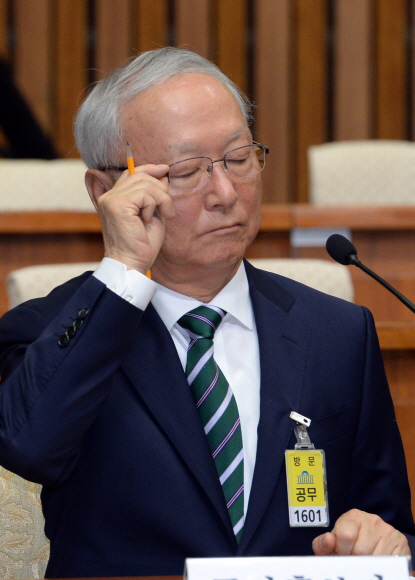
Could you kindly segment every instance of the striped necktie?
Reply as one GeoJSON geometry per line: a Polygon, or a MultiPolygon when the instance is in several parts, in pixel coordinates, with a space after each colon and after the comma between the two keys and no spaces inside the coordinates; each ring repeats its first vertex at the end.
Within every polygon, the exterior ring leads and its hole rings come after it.
{"type": "Polygon", "coordinates": [[[226,312],[216,306],[201,306],[185,314],[177,323],[188,332],[190,339],[187,353],[186,376],[193,393],[220,479],[232,525],[238,544],[241,538],[244,521],[244,464],[242,438],[239,415],[236,401],[228,382],[213,358],[213,337],[226,312]]]}

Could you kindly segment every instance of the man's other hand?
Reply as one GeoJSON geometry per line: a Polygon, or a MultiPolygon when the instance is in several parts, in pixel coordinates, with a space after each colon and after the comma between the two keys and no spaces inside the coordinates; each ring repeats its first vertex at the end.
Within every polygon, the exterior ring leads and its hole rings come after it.
{"type": "Polygon", "coordinates": [[[393,527],[382,520],[379,516],[361,511],[356,509],[352,509],[341,516],[336,522],[333,530],[314,538],[312,545],[314,554],[319,556],[330,555],[411,555],[406,537],[393,527]]]}

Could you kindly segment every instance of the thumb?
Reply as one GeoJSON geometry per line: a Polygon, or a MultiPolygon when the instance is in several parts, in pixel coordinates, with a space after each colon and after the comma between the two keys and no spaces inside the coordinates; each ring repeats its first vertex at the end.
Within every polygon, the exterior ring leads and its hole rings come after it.
{"type": "Polygon", "coordinates": [[[312,547],[313,551],[316,556],[320,556],[333,555],[335,552],[335,547],[336,543],[335,536],[330,532],[321,535],[315,538],[312,543],[312,547]]]}

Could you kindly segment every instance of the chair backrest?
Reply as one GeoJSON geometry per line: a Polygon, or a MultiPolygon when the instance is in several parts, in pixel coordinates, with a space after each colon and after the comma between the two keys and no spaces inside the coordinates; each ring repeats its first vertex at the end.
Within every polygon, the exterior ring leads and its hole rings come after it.
{"type": "Polygon", "coordinates": [[[0,466],[0,578],[13,579],[43,578],[49,557],[49,542],[44,533],[44,521],[40,499],[41,486],[27,481],[5,469],[0,466]]]}
{"type": "Polygon", "coordinates": [[[354,302],[354,289],[349,269],[345,266],[324,260],[314,259],[253,259],[249,260],[251,264],[258,268],[290,278],[323,292],[346,300],[350,302],[354,302]]]}
{"type": "Polygon", "coordinates": [[[360,141],[334,142],[310,147],[308,151],[310,184],[310,202],[316,205],[325,206],[358,205],[383,205],[387,206],[400,205],[415,205],[415,142],[384,140],[364,140],[360,141]]]}
{"type": "Polygon", "coordinates": [[[0,212],[11,211],[72,211],[91,212],[95,211],[87,192],[84,182],[86,167],[82,160],[76,159],[40,160],[0,159],[0,212]]]}
{"type": "Polygon", "coordinates": [[[45,296],[58,285],[89,270],[95,270],[98,265],[97,261],[84,263],[58,264],[31,266],[23,268],[10,272],[7,278],[7,289],[10,309],[30,299],[45,296]]]}

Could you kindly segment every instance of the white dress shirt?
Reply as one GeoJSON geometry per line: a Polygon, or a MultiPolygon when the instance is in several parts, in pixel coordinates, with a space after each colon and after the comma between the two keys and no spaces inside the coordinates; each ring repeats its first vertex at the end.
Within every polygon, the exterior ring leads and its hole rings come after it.
{"type": "MultiPolygon", "coordinates": [[[[227,312],[214,337],[214,358],[230,384],[236,400],[240,417],[244,452],[244,507],[246,515],[256,458],[257,440],[257,430],[260,412],[260,364],[258,338],[245,269],[242,263],[234,277],[210,303],[221,308],[227,312]]],[[[150,300],[170,332],[184,370],[186,366],[187,347],[190,340],[187,332],[176,323],[187,312],[201,305],[199,301],[173,291],[156,283],[135,270],[127,270],[126,265],[105,257],[93,275],[99,279],[110,289],[144,311],[150,300]]]]}

